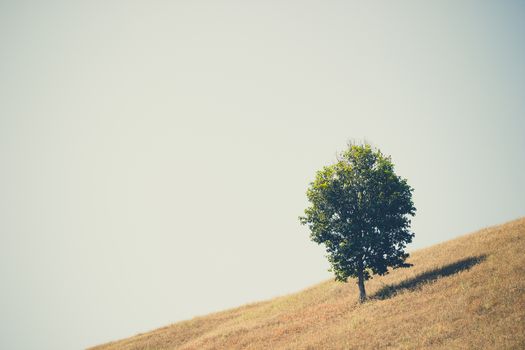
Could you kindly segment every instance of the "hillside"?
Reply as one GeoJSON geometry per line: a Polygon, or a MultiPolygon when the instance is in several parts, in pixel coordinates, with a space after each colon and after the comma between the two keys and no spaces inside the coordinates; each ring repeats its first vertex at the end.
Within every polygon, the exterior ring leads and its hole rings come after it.
{"type": "Polygon", "coordinates": [[[409,261],[414,264],[413,268],[396,270],[383,277],[376,277],[367,283],[367,292],[372,299],[361,305],[357,303],[357,287],[352,281],[346,284],[328,281],[298,293],[213,314],[178,323],[146,333],[92,348],[98,350],[123,349],[129,350],[164,349],[343,349],[422,349],[525,349],[525,217],[505,224],[489,228],[412,253],[409,261]]]}

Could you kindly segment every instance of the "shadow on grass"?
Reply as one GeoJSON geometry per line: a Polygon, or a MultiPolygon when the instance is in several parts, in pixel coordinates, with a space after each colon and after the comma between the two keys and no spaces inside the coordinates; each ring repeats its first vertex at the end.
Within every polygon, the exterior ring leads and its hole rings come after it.
{"type": "Polygon", "coordinates": [[[466,258],[444,266],[431,270],[427,271],[416,276],[396,284],[386,285],[370,297],[373,299],[381,299],[379,300],[387,299],[404,290],[415,290],[424,284],[433,282],[440,278],[448,276],[469,269],[475,265],[480,263],[486,259],[486,255],[477,256],[466,258]]]}

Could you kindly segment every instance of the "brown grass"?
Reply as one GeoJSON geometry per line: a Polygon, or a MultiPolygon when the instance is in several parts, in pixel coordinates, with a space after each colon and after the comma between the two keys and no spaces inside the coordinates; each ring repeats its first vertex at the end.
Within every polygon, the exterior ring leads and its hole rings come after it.
{"type": "Polygon", "coordinates": [[[413,268],[394,270],[387,276],[373,278],[366,286],[371,299],[362,305],[357,303],[357,286],[353,283],[344,284],[328,281],[298,293],[213,314],[178,323],[143,334],[92,348],[98,350],[123,349],[130,350],[169,349],[525,349],[525,217],[503,225],[489,228],[413,253],[409,261],[414,264],[413,268]]]}

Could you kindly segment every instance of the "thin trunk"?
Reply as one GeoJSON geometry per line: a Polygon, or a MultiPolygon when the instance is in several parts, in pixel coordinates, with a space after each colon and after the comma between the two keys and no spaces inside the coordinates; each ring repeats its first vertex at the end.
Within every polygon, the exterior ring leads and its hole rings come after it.
{"type": "Polygon", "coordinates": [[[363,303],[366,299],[366,294],[364,282],[363,268],[361,263],[359,267],[358,276],[358,282],[357,282],[359,289],[359,299],[360,303],[363,303]]]}

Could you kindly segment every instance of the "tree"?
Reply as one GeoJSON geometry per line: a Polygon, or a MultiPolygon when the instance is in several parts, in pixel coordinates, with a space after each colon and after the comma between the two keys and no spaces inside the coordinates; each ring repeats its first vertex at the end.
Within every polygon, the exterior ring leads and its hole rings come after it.
{"type": "Polygon", "coordinates": [[[311,205],[304,211],[305,215],[300,218],[301,224],[309,226],[311,240],[326,247],[327,256],[336,280],[346,282],[350,276],[357,279],[360,294],[359,301],[364,302],[366,295],[364,282],[372,277],[372,274],[383,275],[388,273],[388,268],[408,267],[412,265],[405,262],[409,255],[404,249],[414,236],[410,229],[410,216],[414,216],[416,210],[412,201],[412,189],[405,180],[394,173],[394,166],[390,158],[368,144],[349,144],[346,150],[339,154],[335,163],[317,172],[315,179],[307,190],[307,197],[311,205]]]}

